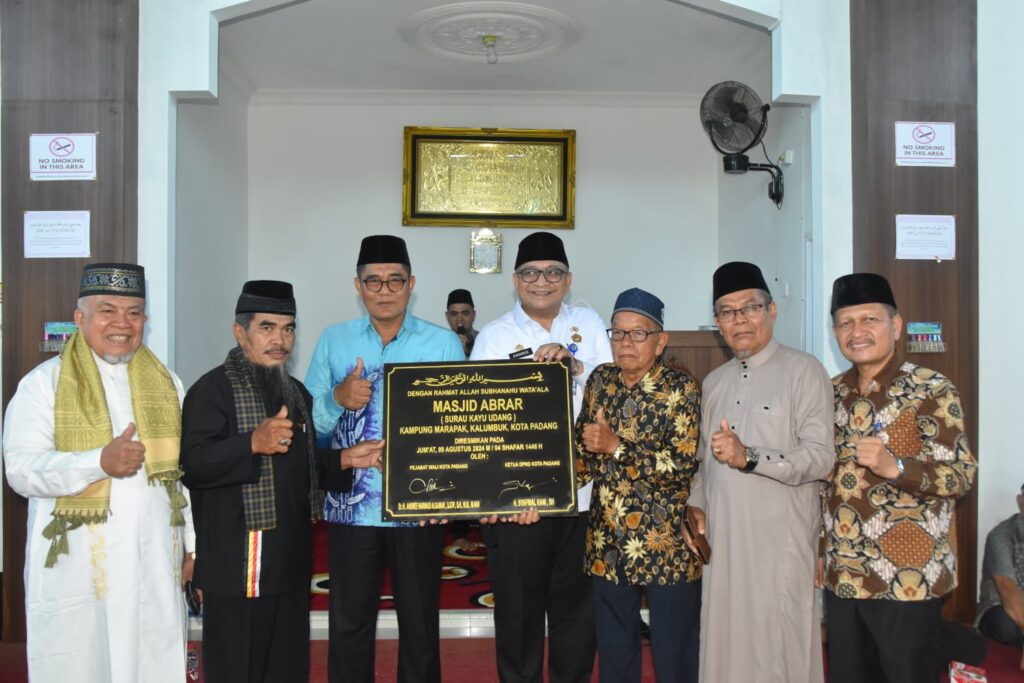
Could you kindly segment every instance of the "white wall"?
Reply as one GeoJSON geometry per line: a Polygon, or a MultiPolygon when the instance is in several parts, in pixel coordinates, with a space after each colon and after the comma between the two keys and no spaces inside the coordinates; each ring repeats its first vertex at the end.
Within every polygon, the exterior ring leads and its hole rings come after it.
{"type": "MultiPolygon", "coordinates": [[[[809,190],[809,211],[807,215],[810,261],[810,280],[805,291],[812,321],[805,333],[808,350],[819,358],[832,375],[847,364],[835,346],[831,331],[829,308],[832,283],[836,278],[851,272],[853,263],[851,114],[849,0],[781,0],[780,23],[773,28],[772,88],[774,101],[809,104],[810,141],[808,158],[809,190]]],[[[756,5],[770,6],[769,2],[746,0],[756,5]]]]}
{"type": "MultiPolygon", "coordinates": [[[[793,150],[793,164],[783,166],[785,195],[781,210],[768,198],[767,188],[770,177],[768,173],[751,171],[744,175],[726,175],[718,163],[718,212],[719,218],[718,251],[719,263],[737,260],[753,262],[761,268],[778,308],[775,335],[779,341],[795,348],[811,350],[805,346],[804,255],[805,231],[809,232],[808,212],[809,114],[807,107],[774,105],[768,115],[768,129],[764,143],[773,164],[784,150],[793,150]]],[[[764,163],[764,156],[760,146],[747,152],[751,162],[764,163]]]]}
{"type": "MultiPolygon", "coordinates": [[[[850,144],[849,0],[691,0],[668,0],[699,7],[765,28],[772,33],[772,101],[810,104],[810,219],[814,269],[805,295],[820,298],[812,302],[813,323],[808,332],[807,346],[833,371],[839,369],[830,345],[827,297],[833,278],[849,272],[852,262],[852,216],[850,144]]],[[[160,357],[173,358],[174,245],[175,145],[175,97],[183,93],[216,93],[217,23],[285,4],[290,0],[196,0],[187,4],[171,0],[144,0],[140,4],[139,135],[139,262],[145,265],[154,294],[149,303],[150,325],[147,342],[160,357]]]]}
{"type": "Polygon", "coordinates": [[[579,98],[536,94],[464,93],[444,97],[413,94],[304,96],[258,96],[249,117],[249,277],[290,279],[296,287],[301,328],[294,367],[302,376],[320,331],[328,324],[363,314],[352,281],[360,238],[371,233],[392,233],[407,239],[417,280],[412,313],[442,325],[446,292],[458,286],[472,290],[481,324],[508,310],[514,303],[511,279],[517,244],[530,230],[501,228],[505,243],[502,275],[474,275],[467,272],[470,228],[401,227],[402,133],[405,125],[548,128],[572,128],[577,131],[576,230],[561,230],[575,278],[570,300],[585,300],[607,318],[617,292],[632,286],[643,286],[666,300],[666,325],[672,329],[692,329],[710,321],[711,274],[717,265],[717,158],[699,126],[695,98],[646,98],[642,96],[590,95],[579,98]]]}
{"type": "Polygon", "coordinates": [[[979,253],[979,390],[978,441],[975,450],[979,458],[977,486],[979,490],[978,529],[979,579],[985,536],[996,523],[1016,512],[1014,498],[1024,481],[1024,454],[1019,433],[1021,418],[1020,388],[1024,375],[1019,361],[1024,330],[1024,318],[1014,312],[1013,305],[1020,298],[1012,274],[1020,272],[1020,254],[1024,252],[1024,231],[1020,230],[1024,213],[1024,194],[1020,189],[1020,176],[1007,156],[1006,123],[1017,119],[1024,106],[1024,94],[1019,87],[1019,74],[1024,68],[1024,48],[1017,33],[1024,22],[1024,4],[1016,0],[987,0],[978,3],[978,125],[979,253]]]}
{"type": "Polygon", "coordinates": [[[235,302],[248,271],[248,235],[247,122],[248,94],[245,87],[221,75],[218,99],[214,100],[182,102],[178,106],[176,228],[174,359],[173,366],[187,387],[209,369],[222,362],[227,351],[234,343],[230,330],[235,302]]]}

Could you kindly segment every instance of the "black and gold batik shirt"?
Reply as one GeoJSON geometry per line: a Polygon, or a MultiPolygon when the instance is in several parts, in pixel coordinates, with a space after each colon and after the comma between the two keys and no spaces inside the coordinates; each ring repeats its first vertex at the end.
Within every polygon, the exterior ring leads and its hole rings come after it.
{"type": "Polygon", "coordinates": [[[639,585],[668,585],[700,579],[702,565],[683,543],[680,530],[682,510],[688,499],[691,479],[696,472],[700,417],[700,385],[686,372],[667,367],[659,360],[632,389],[623,384],[619,368],[610,363],[597,367],[588,380],[576,428],[577,472],[581,483],[593,480],[594,487],[586,541],[586,572],[620,584],[639,585]],[[581,434],[585,424],[595,421],[599,407],[621,443],[616,454],[598,454],[585,451],[581,434]]]}

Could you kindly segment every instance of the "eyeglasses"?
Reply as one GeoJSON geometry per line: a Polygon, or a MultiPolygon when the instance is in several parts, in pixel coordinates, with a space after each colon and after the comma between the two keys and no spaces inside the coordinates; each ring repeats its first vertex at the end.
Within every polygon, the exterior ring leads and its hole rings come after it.
{"type": "Polygon", "coordinates": [[[751,318],[767,306],[765,303],[759,303],[755,304],[748,304],[740,308],[734,309],[721,309],[715,312],[715,318],[720,322],[730,322],[734,320],[737,314],[742,313],[745,318],[751,318]]]}
{"type": "Polygon", "coordinates": [[[610,328],[606,330],[609,339],[616,342],[621,341],[628,335],[631,340],[636,343],[642,343],[647,340],[649,336],[660,333],[660,329],[652,331],[643,329],[624,330],[615,328],[610,328]]]}
{"type": "Polygon", "coordinates": [[[381,292],[386,282],[388,291],[395,293],[403,290],[407,281],[407,278],[396,277],[392,277],[385,280],[377,277],[369,277],[362,280],[364,287],[371,292],[381,292]]]}
{"type": "Polygon", "coordinates": [[[546,282],[551,283],[559,283],[568,272],[567,270],[556,268],[548,268],[543,270],[531,268],[525,268],[515,272],[516,275],[526,283],[532,283],[537,282],[542,273],[546,282]]]}

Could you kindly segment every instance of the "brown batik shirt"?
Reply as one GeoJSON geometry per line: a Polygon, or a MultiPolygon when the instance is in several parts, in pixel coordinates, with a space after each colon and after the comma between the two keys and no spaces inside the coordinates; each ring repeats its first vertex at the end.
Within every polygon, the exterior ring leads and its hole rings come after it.
{"type": "Polygon", "coordinates": [[[689,551],[681,537],[681,513],[688,498],[691,479],[697,469],[700,416],[700,388],[690,374],[665,366],[660,360],[630,389],[623,383],[619,367],[607,363],[595,369],[588,380],[576,426],[577,468],[580,484],[593,480],[594,486],[586,540],[586,572],[620,584],[637,585],[667,585],[698,580],[701,575],[701,562],[689,551]],[[595,422],[599,407],[620,441],[619,455],[590,453],[583,448],[582,431],[587,423],[595,422]]]}
{"type": "Polygon", "coordinates": [[[917,601],[943,596],[956,587],[955,501],[969,491],[978,465],[968,446],[962,407],[956,387],[940,373],[894,357],[875,379],[865,395],[859,393],[856,367],[834,378],[836,464],[823,495],[823,546],[826,563],[825,585],[841,598],[917,601]],[[858,438],[879,435],[895,457],[904,461],[904,475],[889,481],[856,464],[855,449],[858,438]]]}

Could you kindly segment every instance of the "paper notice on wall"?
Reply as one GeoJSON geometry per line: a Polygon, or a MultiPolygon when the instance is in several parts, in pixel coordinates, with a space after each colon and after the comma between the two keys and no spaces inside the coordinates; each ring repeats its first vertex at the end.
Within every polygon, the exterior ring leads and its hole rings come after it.
{"type": "Polygon", "coordinates": [[[90,211],[25,211],[24,216],[24,258],[81,258],[90,256],[90,211]]]}
{"type": "Polygon", "coordinates": [[[30,179],[37,181],[78,180],[92,180],[96,178],[96,133],[88,134],[30,134],[30,179]]]}
{"type": "Polygon", "coordinates": [[[951,215],[896,215],[896,258],[907,260],[955,260],[956,235],[955,230],[955,217],[951,215]]]}
{"type": "Polygon", "coordinates": [[[896,121],[895,126],[895,163],[899,166],[924,166],[955,167],[955,122],[916,122],[896,121]]]}

